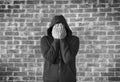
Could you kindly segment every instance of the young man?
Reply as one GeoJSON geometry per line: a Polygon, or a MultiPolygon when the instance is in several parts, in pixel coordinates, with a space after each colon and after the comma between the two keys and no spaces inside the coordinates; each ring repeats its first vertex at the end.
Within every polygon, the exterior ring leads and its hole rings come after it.
{"type": "Polygon", "coordinates": [[[51,22],[51,24],[47,31],[48,36],[43,36],[41,39],[41,51],[45,60],[44,66],[44,70],[43,77],[44,82],[76,82],[76,71],[75,60],[79,47],[79,38],[77,36],[73,36],[72,33],[72,32],[69,27],[64,17],[62,16],[64,15],[57,15],[55,16],[54,16],[51,22]]]}

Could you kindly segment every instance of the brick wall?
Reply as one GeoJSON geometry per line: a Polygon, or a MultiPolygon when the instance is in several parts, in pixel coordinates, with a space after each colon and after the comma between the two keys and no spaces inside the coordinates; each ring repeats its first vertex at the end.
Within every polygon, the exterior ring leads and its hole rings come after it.
{"type": "Polygon", "coordinates": [[[80,46],[79,51],[76,58],[77,76],[77,82],[119,82],[120,80],[120,21],[120,0],[0,0],[0,82],[42,82],[43,66],[44,60],[41,53],[40,48],[40,40],[43,35],[46,35],[46,30],[49,26],[50,21],[53,16],[57,14],[63,14],[67,20],[68,23],[74,35],[78,36],[80,40],[80,46]]]}

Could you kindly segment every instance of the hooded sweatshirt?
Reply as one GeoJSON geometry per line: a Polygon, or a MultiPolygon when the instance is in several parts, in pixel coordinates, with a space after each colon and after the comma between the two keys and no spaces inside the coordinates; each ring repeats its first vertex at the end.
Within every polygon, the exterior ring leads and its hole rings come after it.
{"type": "Polygon", "coordinates": [[[64,15],[57,15],[55,16],[54,16],[51,22],[50,26],[47,31],[47,35],[42,37],[41,40],[41,51],[43,55],[44,59],[44,67],[43,78],[44,82],[76,82],[76,67],[75,62],[76,58],[75,60],[79,47],[79,38],[77,36],[73,36],[72,33],[72,32],[69,27],[64,17],[62,16],[64,15]],[[55,24],[59,24],[57,23],[62,23],[67,33],[66,37],[63,39],[54,39],[52,36],[52,29],[55,24]]]}

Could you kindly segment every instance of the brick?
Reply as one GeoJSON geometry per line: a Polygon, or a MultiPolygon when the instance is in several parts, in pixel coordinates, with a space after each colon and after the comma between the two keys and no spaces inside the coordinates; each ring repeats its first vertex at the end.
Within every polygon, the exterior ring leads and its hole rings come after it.
{"type": "MultiPolygon", "coordinates": [[[[3,27],[7,26],[5,25],[7,24],[3,22],[3,24],[1,21],[3,20],[0,20],[0,26],[3,27]]],[[[1,28],[0,29],[2,32],[1,28]]],[[[2,29],[3,29],[4,28],[2,28],[2,29]]]]}
{"type": "Polygon", "coordinates": [[[113,36],[106,36],[104,35],[99,38],[101,40],[112,40],[113,38],[113,36]]]}
{"type": "Polygon", "coordinates": [[[84,21],[90,22],[97,21],[97,17],[92,17],[88,18],[84,18],[84,21]]]}
{"type": "Polygon", "coordinates": [[[29,4],[39,4],[41,2],[38,0],[27,0],[26,3],[29,4]]]}
{"type": "Polygon", "coordinates": [[[21,79],[26,80],[30,80],[34,81],[35,79],[35,77],[31,76],[33,77],[24,77],[21,79]]]}
{"type": "Polygon", "coordinates": [[[120,31],[119,30],[115,32],[116,35],[120,35],[120,31]]]}
{"type": "Polygon", "coordinates": [[[0,68],[0,72],[2,72],[6,71],[6,68],[2,67],[0,68]]]}
{"type": "Polygon", "coordinates": [[[5,35],[14,36],[18,36],[19,34],[19,32],[5,32],[5,35]]]}
{"type": "Polygon", "coordinates": [[[78,17],[90,17],[90,14],[78,14],[78,17]]]}
{"type": "Polygon", "coordinates": [[[32,41],[22,41],[22,44],[34,44],[34,42],[32,41]]]}
{"type": "Polygon", "coordinates": [[[115,32],[113,31],[109,31],[108,30],[107,35],[115,35],[115,32]]]}
{"type": "Polygon", "coordinates": [[[94,12],[98,12],[98,9],[97,8],[93,8],[91,9],[85,9],[84,12],[89,12],[90,13],[94,12]]]}
{"type": "Polygon", "coordinates": [[[71,17],[76,17],[76,15],[74,14],[66,14],[63,16],[68,17],[70,18],[71,17]]]}
{"type": "Polygon", "coordinates": [[[5,41],[0,41],[0,45],[4,45],[5,43],[5,41]]]}
{"type": "Polygon", "coordinates": [[[46,26],[48,24],[44,23],[35,23],[35,26],[46,26]]]}
{"type": "Polygon", "coordinates": [[[83,9],[70,9],[70,11],[69,9],[70,13],[82,13],[83,11],[83,9]]]}
{"type": "Polygon", "coordinates": [[[27,72],[14,72],[14,74],[12,75],[17,76],[27,76],[27,72]]]}
{"type": "Polygon", "coordinates": [[[71,3],[75,4],[79,4],[83,2],[82,0],[71,0],[71,3]]]}
{"type": "Polygon", "coordinates": [[[119,22],[107,22],[107,25],[114,26],[119,25],[119,22]]]}
{"type": "MultiPolygon", "coordinates": [[[[109,7],[120,7],[120,4],[108,4],[109,7]]],[[[114,1],[115,0],[113,0],[113,1],[114,1]]]]}
{"type": "Polygon", "coordinates": [[[72,18],[71,17],[70,22],[77,22],[82,21],[82,18],[76,18],[78,19],[72,18]]]}
{"type": "Polygon", "coordinates": [[[19,53],[19,50],[15,49],[17,50],[7,50],[7,53],[15,53],[13,54],[18,53],[19,53]]]}
{"type": "MultiPolygon", "coordinates": [[[[9,63],[3,62],[5,63],[1,63],[0,66],[3,67],[13,67],[13,63],[9,63]]],[[[5,55],[5,54],[4,53],[4,55],[5,55]]]]}
{"type": "Polygon", "coordinates": [[[0,78],[0,82],[1,80],[2,82],[7,80],[7,77],[3,76],[1,76],[0,78]]]}
{"type": "Polygon", "coordinates": [[[111,68],[109,67],[114,67],[114,63],[101,63],[101,67],[106,67],[104,68],[108,67],[111,68]]]}
{"type": "Polygon", "coordinates": [[[19,1],[18,2],[17,0],[12,3],[14,4],[25,4],[27,2],[23,0],[19,1]]]}
{"type": "MultiPolygon", "coordinates": [[[[120,63],[118,61],[115,65],[115,67],[116,67],[120,68],[120,63]]],[[[116,56],[116,58],[117,58],[117,57],[116,56]]]]}
{"type": "Polygon", "coordinates": [[[104,41],[93,41],[93,44],[106,44],[108,42],[104,41]]]}
{"type": "Polygon", "coordinates": [[[120,3],[120,0],[113,0],[113,3],[120,3]]]}
{"type": "Polygon", "coordinates": [[[48,0],[41,0],[41,4],[54,4],[54,1],[48,0]]]}
{"type": "Polygon", "coordinates": [[[107,77],[103,77],[99,76],[100,77],[95,77],[95,82],[107,82],[107,80],[108,82],[107,77]]]}
{"type": "Polygon", "coordinates": [[[13,13],[24,13],[25,11],[25,9],[13,9],[13,13]]]}
{"type": "Polygon", "coordinates": [[[15,63],[15,65],[14,63],[15,67],[27,67],[27,63],[15,63]]]}
{"type": "Polygon", "coordinates": [[[107,13],[107,16],[115,16],[113,17],[117,16],[120,16],[120,13],[107,13]]]}
{"type": "Polygon", "coordinates": [[[112,21],[112,17],[101,17],[97,20],[102,21],[112,21]]]}
{"type": "Polygon", "coordinates": [[[37,71],[36,74],[36,76],[42,76],[42,71],[37,71]]]}
{"type": "Polygon", "coordinates": [[[90,77],[84,77],[82,81],[93,81],[94,80],[93,77],[89,76],[90,77]]]}
{"type": "Polygon", "coordinates": [[[92,17],[105,17],[105,13],[94,13],[93,12],[92,17]]]}
{"type": "Polygon", "coordinates": [[[9,9],[0,9],[0,13],[11,13],[11,10],[9,9]]]}
{"type": "Polygon", "coordinates": [[[24,81],[20,81],[20,77],[12,76],[14,77],[10,76],[12,77],[8,77],[9,82],[11,79],[11,82],[14,80],[16,80],[18,82],[22,82],[24,81]]]}
{"type": "Polygon", "coordinates": [[[33,14],[21,14],[20,17],[23,18],[33,18],[33,14]]]}
{"type": "Polygon", "coordinates": [[[116,26],[115,29],[115,30],[119,31],[117,30],[120,30],[120,27],[118,26],[116,26]]]}
{"type": "Polygon", "coordinates": [[[100,8],[99,11],[102,12],[111,12],[113,10],[110,8],[100,8]]]}
{"type": "Polygon", "coordinates": [[[120,21],[120,17],[114,17],[113,20],[116,21],[120,21]]]}
{"type": "Polygon", "coordinates": [[[120,12],[120,8],[114,8],[114,11],[119,12],[120,12]]]}
{"type": "Polygon", "coordinates": [[[113,60],[117,63],[119,63],[120,61],[120,59],[118,58],[113,60]]]}
{"type": "Polygon", "coordinates": [[[13,67],[9,67],[8,66],[7,71],[20,71],[20,68],[13,67]]]}
{"type": "Polygon", "coordinates": [[[19,9],[20,7],[20,5],[8,5],[7,8],[9,9],[13,9],[14,8],[19,9]]]}
{"type": "Polygon", "coordinates": [[[33,58],[27,58],[23,59],[23,62],[35,62],[35,59],[33,58]]]}
{"type": "Polygon", "coordinates": [[[40,12],[47,13],[54,13],[56,11],[52,9],[51,10],[47,9],[45,9],[40,12]]]}
{"type": "Polygon", "coordinates": [[[84,37],[86,38],[84,39],[89,40],[97,40],[97,36],[91,36],[89,35],[84,37]]]}
{"type": "Polygon", "coordinates": [[[27,73],[29,74],[27,75],[32,76],[36,76],[34,75],[38,76],[38,75],[34,73],[36,72],[31,72],[33,71],[27,73]]]}
{"type": "Polygon", "coordinates": [[[99,0],[99,3],[112,3],[112,0],[99,0]]]}
{"type": "Polygon", "coordinates": [[[17,18],[13,20],[16,22],[25,22],[25,19],[20,18],[22,19],[19,18],[18,20],[17,18]]]}
{"type": "Polygon", "coordinates": [[[7,37],[0,37],[0,40],[12,40],[13,38],[14,37],[9,37],[5,36],[7,37]]]}
{"type": "MultiPolygon", "coordinates": [[[[84,68],[84,67],[82,67],[78,69],[79,70],[79,72],[91,72],[92,70],[91,68],[86,67],[84,68]]],[[[80,65],[77,65],[80,66],[80,65]]],[[[79,64],[79,63],[78,63],[79,64]]]]}
{"type": "Polygon", "coordinates": [[[65,12],[61,9],[56,9],[55,12],[58,13],[62,13],[65,12]]]}
{"type": "Polygon", "coordinates": [[[118,76],[120,76],[120,72],[116,72],[116,74],[115,72],[116,76],[120,77],[118,76]]]}
{"type": "Polygon", "coordinates": [[[106,4],[93,4],[93,8],[105,8],[106,6],[106,4]]]}
{"type": "Polygon", "coordinates": [[[40,11],[40,9],[27,9],[26,12],[29,13],[39,13],[40,11]]]}
{"type": "Polygon", "coordinates": [[[9,45],[14,43],[11,41],[7,41],[6,44],[9,45]]]}
{"type": "Polygon", "coordinates": [[[89,22],[85,22],[83,23],[79,23],[79,26],[87,26],[91,24],[89,22]]]}
{"type": "Polygon", "coordinates": [[[85,76],[85,72],[77,72],[77,76],[85,76]]]}
{"type": "Polygon", "coordinates": [[[5,5],[0,5],[0,9],[1,7],[2,9],[6,7],[5,5]]]}
{"type": "Polygon", "coordinates": [[[12,74],[12,72],[0,72],[0,76],[11,76],[12,74]]]}
{"type": "Polygon", "coordinates": [[[120,81],[120,77],[108,77],[108,81],[120,81]]]}
{"type": "Polygon", "coordinates": [[[50,19],[48,18],[43,18],[42,17],[41,22],[50,22],[50,19]]]}
{"type": "Polygon", "coordinates": [[[0,36],[4,36],[4,33],[2,32],[0,32],[0,36]]]}
{"type": "MultiPolygon", "coordinates": [[[[103,22],[100,21],[98,22],[93,22],[93,25],[96,26],[105,26],[105,22],[101,21],[103,22]]],[[[104,29],[102,27],[99,29],[104,29]]]]}
{"type": "Polygon", "coordinates": [[[75,5],[65,5],[65,8],[77,8],[77,5],[73,4],[75,5]]]}
{"type": "MultiPolygon", "coordinates": [[[[35,7],[35,5],[31,4],[27,5],[23,5],[22,7],[26,9],[34,9],[35,7]]],[[[39,5],[36,5],[36,9],[38,6],[39,5]]]]}
{"type": "Polygon", "coordinates": [[[120,68],[109,68],[109,71],[117,72],[118,71],[119,73],[120,69],[120,68]]]}
{"type": "Polygon", "coordinates": [[[97,0],[83,0],[83,3],[90,3],[88,4],[92,3],[96,4],[97,2],[97,0]]]}
{"type": "Polygon", "coordinates": [[[93,6],[90,4],[81,4],[80,3],[79,8],[91,8],[93,6]]]}
{"type": "Polygon", "coordinates": [[[104,31],[94,31],[93,34],[94,35],[98,36],[99,35],[106,35],[106,32],[104,31]]]}
{"type": "Polygon", "coordinates": [[[7,1],[1,0],[0,3],[1,4],[11,4],[12,1],[8,0],[10,1],[6,0],[7,1]]]}
{"type": "Polygon", "coordinates": [[[56,1],[56,4],[68,4],[69,1],[63,1],[65,0],[61,1],[56,1]]]}
{"type": "Polygon", "coordinates": [[[19,14],[6,14],[6,17],[10,17],[14,18],[15,17],[19,17],[19,14]]]}
{"type": "Polygon", "coordinates": [[[36,77],[37,81],[38,81],[42,82],[43,80],[44,79],[40,76],[41,77],[36,77]]]}
{"type": "Polygon", "coordinates": [[[100,73],[98,72],[88,72],[87,71],[86,76],[91,76],[95,77],[96,76],[100,76],[100,73]]]}
{"type": "Polygon", "coordinates": [[[14,58],[8,60],[10,61],[7,62],[21,62],[21,59],[15,59],[17,58],[13,59],[14,58]]]}
{"type": "Polygon", "coordinates": [[[86,54],[86,58],[99,58],[99,55],[97,54],[86,54]]]}
{"type": "MultiPolygon", "coordinates": [[[[54,5],[50,5],[50,8],[61,8],[62,6],[58,4],[54,5]]],[[[47,5],[43,5],[45,6],[41,6],[37,8],[43,8],[41,9],[45,8],[49,8],[48,7],[47,5]]]]}

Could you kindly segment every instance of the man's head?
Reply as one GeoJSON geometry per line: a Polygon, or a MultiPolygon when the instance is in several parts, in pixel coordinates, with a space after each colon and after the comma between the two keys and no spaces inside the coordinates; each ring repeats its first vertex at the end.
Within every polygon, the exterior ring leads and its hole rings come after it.
{"type": "Polygon", "coordinates": [[[67,35],[67,36],[71,36],[72,34],[72,32],[69,27],[66,20],[63,15],[57,15],[53,17],[51,21],[50,27],[48,28],[47,33],[49,36],[52,36],[52,29],[53,31],[54,27],[59,27],[57,28],[61,27],[60,28],[65,30],[67,35]]]}

